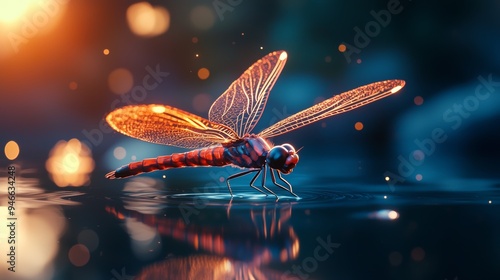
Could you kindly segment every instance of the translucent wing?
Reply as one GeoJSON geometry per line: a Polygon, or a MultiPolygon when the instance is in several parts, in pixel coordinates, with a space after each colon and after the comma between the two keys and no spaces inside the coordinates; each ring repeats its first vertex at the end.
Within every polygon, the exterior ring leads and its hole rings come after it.
{"type": "Polygon", "coordinates": [[[277,51],[269,54],[256,62],[250,67],[236,80],[229,87],[212,105],[209,112],[209,120],[215,122],[223,124],[233,129],[240,137],[248,133],[250,133],[259,120],[264,109],[271,89],[279,76],[285,64],[288,54],[284,51],[277,51]]]}
{"type": "Polygon", "coordinates": [[[370,103],[395,93],[399,91],[405,85],[405,81],[401,80],[387,80],[373,83],[342,93],[295,114],[285,119],[278,122],[262,131],[258,135],[262,137],[267,138],[283,134],[325,118],[352,110],[370,103]]]}
{"type": "Polygon", "coordinates": [[[113,129],[128,136],[149,142],[186,148],[196,148],[210,146],[216,144],[229,142],[238,139],[238,135],[230,128],[224,125],[212,122],[208,120],[173,107],[152,104],[146,105],[128,106],[115,110],[107,115],[106,120],[113,129]]]}

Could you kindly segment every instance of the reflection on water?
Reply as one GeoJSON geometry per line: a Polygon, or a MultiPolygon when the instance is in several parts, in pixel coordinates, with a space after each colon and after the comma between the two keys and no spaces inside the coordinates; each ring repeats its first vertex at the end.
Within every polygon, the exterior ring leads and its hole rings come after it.
{"type": "Polygon", "coordinates": [[[185,257],[178,257],[154,264],[144,269],[137,278],[142,279],[165,279],[166,275],[168,279],[279,279],[278,273],[261,266],[273,263],[285,263],[298,258],[300,247],[299,237],[289,222],[292,216],[292,209],[295,202],[271,203],[255,200],[242,207],[242,203],[229,199],[223,200],[206,199],[202,200],[197,196],[162,195],[158,190],[161,186],[161,182],[151,179],[137,178],[125,184],[126,196],[117,200],[107,199],[106,211],[125,223],[125,228],[131,239],[131,247],[136,257],[143,260],[154,259],[164,250],[161,240],[166,237],[179,241],[178,244],[185,244],[186,250],[193,250],[198,253],[185,257]],[[176,211],[171,211],[174,206],[176,211]]]}
{"type": "MultiPolygon", "coordinates": [[[[0,279],[261,279],[306,279],[330,279],[332,275],[342,279],[372,279],[361,267],[378,267],[380,271],[394,273],[394,279],[410,279],[412,274],[406,267],[413,266],[427,273],[440,269],[442,262],[435,264],[436,250],[444,242],[448,248],[458,248],[464,244],[472,253],[485,255],[484,259],[490,263],[498,263],[499,234],[498,222],[499,181],[462,181],[468,184],[425,185],[398,187],[394,192],[385,185],[372,185],[338,182],[329,179],[301,184],[301,199],[283,196],[279,200],[246,190],[244,184],[233,199],[226,193],[214,191],[207,193],[181,186],[165,185],[165,181],[146,177],[139,177],[123,181],[123,189],[107,189],[108,185],[94,185],[90,188],[79,188],[79,192],[48,192],[42,189],[39,182],[28,169],[18,168],[24,172],[17,179],[16,215],[18,219],[17,236],[17,273],[9,275],[3,259],[0,265],[0,279]],[[490,232],[491,248],[481,249],[467,245],[467,240],[485,238],[484,232],[490,232]],[[325,240],[326,244],[342,244],[339,250],[327,255],[322,251],[317,256],[318,240],[325,240]],[[450,239],[442,240],[431,234],[438,231],[447,232],[451,223],[455,226],[450,239]]],[[[441,255],[464,266],[474,261],[474,257],[465,257],[467,261],[454,259],[461,252],[451,249],[441,255]]],[[[6,188],[0,188],[0,220],[6,221],[6,188]]],[[[449,274],[461,275],[460,271],[451,270],[428,278],[443,279],[449,274]]],[[[0,253],[7,252],[6,243],[0,241],[0,253]]],[[[4,241],[6,237],[2,228],[0,239],[4,241]]],[[[478,279],[465,274],[463,279],[478,279]]]]}
{"type": "MultiPolygon", "coordinates": [[[[7,234],[11,236],[10,232],[4,231],[3,225],[0,234],[0,252],[10,252],[10,246],[15,246],[16,263],[15,261],[16,270],[15,274],[6,269],[12,265],[2,259],[0,263],[0,279],[51,279],[56,268],[54,260],[59,251],[59,241],[67,225],[61,205],[74,205],[79,204],[66,198],[81,194],[69,191],[49,193],[40,188],[38,178],[26,178],[20,174],[16,174],[16,196],[13,213],[15,218],[15,242],[10,243],[4,242],[7,238],[7,234]]],[[[7,208],[7,188],[0,188],[0,221],[7,221],[7,216],[11,217],[7,208]]],[[[7,178],[0,176],[0,182],[7,182],[7,178]]],[[[29,174],[31,170],[24,170],[23,174],[29,174]]]]}
{"type": "MultiPolygon", "coordinates": [[[[220,217],[216,220],[203,221],[206,214],[198,213],[197,217],[187,220],[181,215],[170,217],[165,217],[166,214],[146,214],[123,207],[110,205],[106,206],[106,211],[118,218],[125,221],[126,228],[135,245],[144,247],[142,253],[151,256],[151,250],[158,250],[161,245],[158,241],[158,235],[167,236],[190,245],[195,250],[228,257],[235,260],[243,261],[254,265],[267,264],[273,262],[284,262],[295,259],[299,252],[299,239],[293,228],[288,222],[292,214],[292,204],[269,207],[262,205],[256,205],[253,209],[231,210],[230,202],[226,208],[214,208],[206,209],[210,216],[220,217]],[[237,215],[232,215],[232,211],[238,211],[237,215]],[[242,212],[247,212],[246,217],[242,212]],[[239,227],[230,226],[235,224],[239,227]]],[[[127,205],[136,209],[144,209],[142,200],[132,201],[128,198],[127,205]]],[[[137,254],[139,250],[135,250],[137,254]]]]}
{"type": "Polygon", "coordinates": [[[270,269],[262,269],[256,266],[249,265],[243,262],[235,261],[220,256],[206,255],[193,255],[193,256],[178,258],[173,258],[156,263],[143,269],[135,279],[140,280],[179,279],[198,279],[202,280],[235,279],[260,279],[264,280],[271,279],[281,279],[281,273],[270,269]]]}

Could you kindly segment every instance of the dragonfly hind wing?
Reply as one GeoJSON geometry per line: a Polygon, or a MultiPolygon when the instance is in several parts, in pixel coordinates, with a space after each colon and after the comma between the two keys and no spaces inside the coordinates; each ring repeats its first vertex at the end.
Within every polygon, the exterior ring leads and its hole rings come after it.
{"type": "Polygon", "coordinates": [[[258,136],[268,138],[286,133],[328,117],[346,112],[368,104],[375,101],[393,94],[399,91],[405,85],[405,81],[401,80],[385,80],[387,81],[376,82],[342,93],[295,114],[285,119],[278,122],[259,133],[258,136]]]}

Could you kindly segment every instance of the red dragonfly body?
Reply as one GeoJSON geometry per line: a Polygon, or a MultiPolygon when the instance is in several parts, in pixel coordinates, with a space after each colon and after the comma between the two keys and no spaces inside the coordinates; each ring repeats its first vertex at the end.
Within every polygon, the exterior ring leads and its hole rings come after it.
{"type": "Polygon", "coordinates": [[[137,175],[141,173],[174,168],[194,166],[223,166],[230,165],[249,169],[229,177],[225,180],[232,196],[229,180],[253,172],[257,172],[249,185],[262,193],[266,193],[253,184],[263,170],[262,188],[275,195],[265,184],[267,168],[269,168],[272,180],[275,185],[293,194],[292,187],[280,174],[290,174],[300,158],[292,145],[288,144],[273,146],[267,139],[290,131],[328,117],[352,110],[397,92],[404,86],[405,82],[401,80],[391,80],[372,83],[335,96],[276,123],[257,134],[250,134],[260,118],[265,106],[271,89],[282,70],[287,58],[287,53],[283,51],[275,51],[259,60],[242,74],[213,104],[209,112],[209,120],[176,108],[164,105],[145,105],[127,106],[111,112],[106,118],[107,122],[116,130],[126,135],[149,142],[195,149],[184,153],[179,153],[147,159],[125,165],[105,175],[108,179],[122,178],[137,175]],[[277,183],[274,171],[288,188],[277,183]]]}
{"type": "Polygon", "coordinates": [[[174,168],[194,166],[221,166],[232,165],[245,168],[260,168],[265,164],[267,155],[271,148],[269,143],[264,139],[254,135],[250,135],[236,141],[211,147],[197,149],[182,153],[176,153],[169,155],[146,159],[128,164],[117,170],[113,174],[115,178],[120,178],[137,175],[141,173],[174,168]]]}

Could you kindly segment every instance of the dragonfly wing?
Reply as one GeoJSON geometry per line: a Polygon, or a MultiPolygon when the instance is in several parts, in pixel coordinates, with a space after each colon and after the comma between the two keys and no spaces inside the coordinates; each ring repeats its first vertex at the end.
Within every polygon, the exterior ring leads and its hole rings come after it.
{"type": "Polygon", "coordinates": [[[295,114],[285,119],[278,122],[262,131],[258,135],[262,137],[267,138],[283,134],[325,118],[352,110],[370,103],[395,93],[399,91],[405,85],[405,81],[401,80],[387,80],[373,83],[342,93],[295,114]]]}
{"type": "Polygon", "coordinates": [[[256,62],[250,67],[236,80],[229,87],[212,105],[209,112],[209,121],[223,124],[233,129],[240,137],[250,133],[259,120],[267,102],[270,91],[280,74],[286,62],[287,54],[285,51],[275,51],[265,56],[256,62]]]}
{"type": "Polygon", "coordinates": [[[115,110],[107,115],[106,120],[113,129],[128,136],[149,142],[186,148],[196,148],[210,146],[216,144],[229,142],[238,139],[237,134],[230,128],[224,125],[212,122],[198,116],[170,106],[150,104],[152,105],[144,105],[128,106],[115,110]]]}

